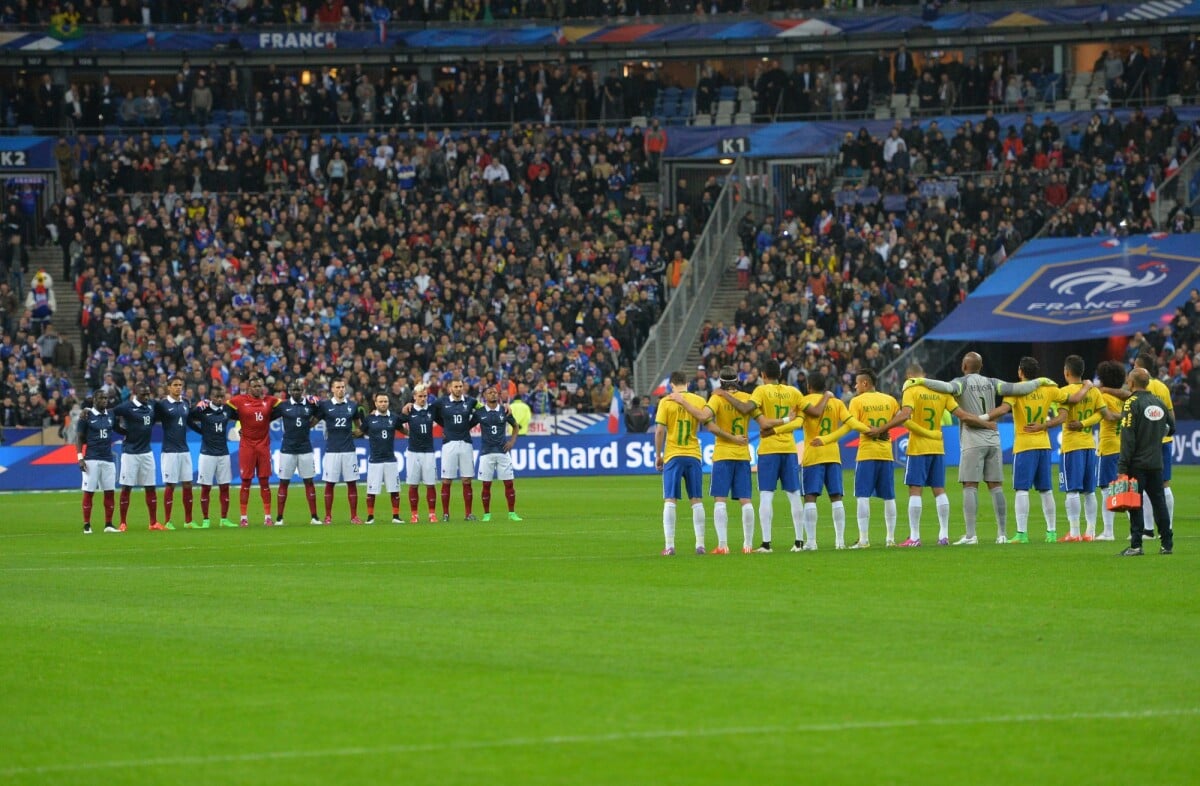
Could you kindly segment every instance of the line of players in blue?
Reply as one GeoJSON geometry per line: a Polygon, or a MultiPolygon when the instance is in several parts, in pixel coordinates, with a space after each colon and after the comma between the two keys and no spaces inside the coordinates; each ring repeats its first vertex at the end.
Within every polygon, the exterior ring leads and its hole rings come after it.
{"type": "MultiPolygon", "coordinates": [[[[387,394],[376,394],[370,412],[347,398],[345,381],[337,380],[331,386],[332,398],[305,397],[302,383],[292,382],[286,398],[269,397],[271,420],[280,419],[283,433],[279,473],[278,524],[282,524],[289,482],[297,473],[305,484],[312,524],[331,524],[335,483],[346,482],[352,524],[374,523],[375,498],[382,490],[390,494],[393,523],[400,523],[400,480],[395,450],[397,434],[407,437],[406,461],[411,523],[419,522],[419,486],[426,485],[429,522],[437,522],[435,425],[443,429],[441,479],[442,521],[448,521],[452,481],[462,481],[466,520],[473,521],[474,452],[470,430],[478,426],[482,435],[478,474],[482,483],[483,521],[491,520],[491,484],[497,479],[503,482],[509,520],[518,521],[510,452],[517,439],[518,425],[493,386],[484,390],[482,401],[466,395],[462,380],[451,381],[447,395],[431,400],[426,386],[417,385],[411,401],[393,413],[387,394]],[[326,440],[322,471],[325,487],[325,519],[317,517],[311,430],[319,423],[324,424],[326,440]],[[358,460],[354,440],[364,435],[368,442],[366,522],[357,515],[358,460]]],[[[83,477],[84,534],[90,534],[94,493],[103,492],[105,532],[126,532],[131,489],[143,486],[151,530],[175,529],[171,522],[175,484],[182,485],[186,528],[209,528],[212,487],[220,487],[220,526],[237,527],[228,517],[232,471],[228,437],[237,414],[221,386],[214,387],[209,399],[192,406],[182,396],[183,380],[172,378],[165,398],[152,401],[148,385],[139,382],[129,400],[113,405],[107,392],[98,390],[79,420],[76,439],[77,457],[83,477]],[[199,467],[202,521],[193,523],[191,454],[187,442],[188,428],[201,436],[199,467]],[[161,455],[165,525],[157,517],[156,468],[151,446],[151,431],[157,423],[163,430],[161,455]],[[116,434],[125,437],[118,480],[113,446],[116,434]],[[114,525],[115,486],[121,485],[120,524],[114,525]]],[[[241,526],[248,526],[245,509],[249,475],[242,455],[243,488],[241,526]]],[[[260,471],[266,524],[272,522],[269,489],[260,471]]]]}

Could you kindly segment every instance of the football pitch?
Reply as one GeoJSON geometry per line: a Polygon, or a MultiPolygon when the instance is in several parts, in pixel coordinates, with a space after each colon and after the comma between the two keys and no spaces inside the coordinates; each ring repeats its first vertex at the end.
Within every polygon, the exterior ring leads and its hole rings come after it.
{"type": "MultiPolygon", "coordinates": [[[[776,497],[774,555],[695,556],[686,505],[680,507],[676,557],[662,558],[661,503],[657,476],[516,480],[523,522],[463,523],[460,488],[455,484],[451,524],[309,527],[302,493],[293,485],[290,524],[281,529],[146,532],[141,492],[134,493],[129,534],[81,536],[78,493],[0,496],[0,632],[5,668],[0,679],[0,784],[294,783],[575,784],[836,783],[840,784],[1195,783],[1200,769],[1200,604],[1199,469],[1176,468],[1176,554],[1162,558],[1151,540],[1145,557],[1119,559],[1128,526],[1119,514],[1116,543],[1044,544],[1040,506],[1033,498],[1029,545],[996,546],[990,499],[980,494],[980,546],[935,548],[936,516],[927,496],[921,549],[885,549],[881,505],[874,501],[870,551],[835,551],[827,501],[820,501],[819,552],[793,554],[787,500],[776,497]]],[[[952,488],[952,539],[963,534],[958,489],[952,488]]],[[[853,500],[847,499],[847,541],[855,541],[853,500]]],[[[733,509],[730,546],[740,552],[740,525],[733,509]]],[[[1058,496],[1059,532],[1067,530],[1062,494],[1058,496]]],[[[708,500],[708,548],[716,546],[708,500]]],[[[902,497],[897,532],[907,533],[902,497]]],[[[256,491],[250,520],[262,520],[256,491]]]]}

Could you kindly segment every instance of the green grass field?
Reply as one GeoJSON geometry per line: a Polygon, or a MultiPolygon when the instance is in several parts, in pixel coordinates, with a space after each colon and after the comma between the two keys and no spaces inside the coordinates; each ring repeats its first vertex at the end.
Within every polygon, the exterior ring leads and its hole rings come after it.
{"type": "MultiPolygon", "coordinates": [[[[1200,471],[1177,469],[1177,554],[1118,560],[1126,525],[1118,519],[1118,543],[995,546],[990,504],[981,498],[981,546],[884,551],[881,508],[874,504],[873,550],[835,552],[826,502],[820,504],[819,553],[694,557],[689,523],[681,513],[678,557],[662,558],[659,486],[656,477],[517,480],[522,523],[467,524],[456,485],[453,524],[366,527],[290,525],[282,529],[146,532],[140,492],[131,510],[134,529],[125,535],[80,535],[78,493],[0,496],[0,639],[6,667],[0,677],[0,783],[120,784],[457,783],[581,784],[834,783],[854,784],[1195,783],[1200,766],[1200,678],[1193,659],[1200,644],[1200,539],[1196,535],[1200,471]]],[[[776,545],[791,543],[790,520],[782,497],[776,499],[776,545]]],[[[923,533],[930,544],[937,520],[927,500],[923,533]]],[[[953,489],[952,536],[962,533],[958,496],[953,489]]],[[[1035,502],[1029,531],[1036,540],[1045,531],[1035,502]]],[[[730,536],[736,551],[742,537],[735,517],[730,536]]],[[[289,507],[299,514],[304,497],[294,492],[289,507]]]]}

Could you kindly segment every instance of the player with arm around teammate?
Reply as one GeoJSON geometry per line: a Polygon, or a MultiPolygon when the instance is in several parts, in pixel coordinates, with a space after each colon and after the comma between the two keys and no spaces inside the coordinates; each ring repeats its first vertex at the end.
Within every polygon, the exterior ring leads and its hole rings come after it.
{"type": "Polygon", "coordinates": [[[362,411],[347,395],[347,382],[343,379],[335,379],[331,384],[331,398],[319,401],[317,405],[318,417],[325,422],[326,450],[323,460],[322,474],[324,482],[325,524],[331,525],[335,485],[339,482],[345,482],[351,515],[351,524],[360,525],[364,523],[357,513],[359,466],[353,435],[356,425],[361,427],[362,411]]]}
{"type": "Polygon", "coordinates": [[[279,486],[277,492],[277,523],[283,526],[285,509],[291,478],[298,474],[304,485],[306,500],[309,508],[311,525],[322,525],[317,510],[317,495],[314,479],[316,472],[314,453],[311,441],[311,431],[317,416],[317,398],[305,396],[305,387],[302,380],[296,379],[289,384],[287,398],[280,400],[271,411],[271,418],[280,420],[283,433],[279,464],[279,486]]]}
{"type": "MultiPolygon", "coordinates": [[[[696,542],[695,549],[697,554],[705,554],[705,511],[702,500],[702,471],[698,429],[705,422],[690,414],[685,408],[668,397],[661,401],[656,413],[655,444],[656,469],[663,473],[663,513],[662,517],[665,545],[662,556],[673,556],[675,552],[676,502],[680,497],[681,488],[685,489],[691,504],[692,519],[696,542]]],[[[669,378],[671,392],[682,394],[696,411],[703,409],[706,403],[703,398],[686,390],[687,380],[683,372],[675,371],[669,378]]]]}
{"type": "MultiPolygon", "coordinates": [[[[939,526],[938,545],[949,545],[949,500],[945,492],[945,448],[941,425],[944,413],[948,411],[964,422],[976,424],[985,422],[961,408],[950,394],[937,392],[920,386],[905,386],[899,410],[885,425],[871,429],[871,434],[877,436],[890,433],[890,429],[911,420],[913,424],[923,426],[923,432],[910,428],[905,475],[905,483],[909,488],[908,512],[909,536],[900,546],[905,547],[921,547],[920,523],[923,507],[923,487],[930,487],[933,491],[939,526]]],[[[914,362],[906,370],[907,379],[924,378],[924,369],[914,362]]],[[[992,423],[984,428],[996,428],[992,423]]]]}
{"type": "Polygon", "coordinates": [[[373,397],[374,409],[362,419],[362,428],[368,439],[367,492],[367,525],[375,524],[375,499],[381,490],[386,490],[390,496],[393,524],[402,524],[399,513],[400,499],[400,484],[398,466],[395,453],[395,439],[399,425],[399,415],[390,412],[390,399],[386,392],[379,392],[373,397]]]}
{"type": "Polygon", "coordinates": [[[406,473],[410,510],[410,523],[419,523],[419,489],[423,484],[426,488],[426,495],[429,523],[436,523],[438,519],[436,511],[437,497],[437,471],[434,444],[434,421],[428,398],[428,387],[421,382],[413,388],[413,401],[404,406],[397,422],[402,425],[408,437],[408,444],[405,455],[406,473]]]}
{"type": "MultiPolygon", "coordinates": [[[[1123,401],[1109,392],[1101,392],[1101,399],[1104,406],[1089,419],[1099,424],[1097,484],[1105,501],[1109,494],[1109,486],[1118,476],[1118,461],[1121,447],[1120,426],[1123,401]]],[[[1097,366],[1096,375],[1101,391],[1119,389],[1123,386],[1125,378],[1125,366],[1117,361],[1104,361],[1097,366]]],[[[1107,504],[1102,504],[1100,513],[1103,526],[1102,531],[1095,536],[1095,541],[1111,541],[1115,539],[1114,532],[1115,512],[1108,509],[1107,504]]],[[[1069,431],[1091,429],[1092,423],[1068,421],[1063,427],[1069,431]]]]}
{"type": "Polygon", "coordinates": [[[233,528],[239,526],[228,518],[230,502],[230,486],[232,478],[231,461],[228,443],[229,425],[232,421],[231,411],[226,406],[226,389],[220,385],[213,385],[208,402],[202,402],[191,410],[187,421],[188,427],[202,436],[197,479],[200,486],[200,501],[202,517],[200,529],[208,529],[211,525],[210,514],[212,486],[219,485],[220,527],[233,528]]]}
{"type": "Polygon", "coordinates": [[[176,484],[181,485],[186,525],[192,522],[192,480],[194,472],[190,450],[188,445],[186,420],[191,407],[183,397],[183,379],[174,375],[167,382],[167,396],[155,401],[155,421],[162,424],[163,439],[160,457],[160,469],[165,488],[163,498],[164,524],[152,523],[149,528],[158,531],[176,529],[171,521],[173,512],[174,492],[176,484]]]}
{"type": "Polygon", "coordinates": [[[1070,533],[1060,538],[1060,542],[1089,542],[1094,539],[1097,515],[1097,500],[1095,492],[1098,475],[1097,447],[1092,428],[1103,418],[1106,407],[1101,392],[1082,378],[1085,367],[1083,358],[1078,355],[1070,355],[1064,359],[1064,377],[1067,384],[1059,389],[1058,402],[1064,404],[1056,417],[1047,423],[1048,427],[1069,423],[1079,423],[1079,428],[1064,427],[1062,432],[1059,476],[1060,490],[1066,494],[1066,510],[1070,533]],[[1081,512],[1087,529],[1081,533],[1081,512]]]}
{"type": "MultiPolygon", "coordinates": [[[[1058,386],[1044,386],[1024,395],[1005,396],[1002,402],[988,413],[988,418],[993,421],[1007,413],[1012,412],[1014,424],[1014,437],[1013,484],[1015,492],[1014,505],[1017,531],[1011,543],[1028,543],[1029,491],[1033,487],[1039,492],[1046,529],[1045,541],[1049,543],[1057,542],[1056,524],[1057,510],[1052,488],[1051,448],[1046,424],[1051,408],[1060,398],[1058,386]]],[[[1018,374],[1022,381],[1036,378],[1039,370],[1037,359],[1024,356],[1019,363],[1018,374]]]]}
{"type": "Polygon", "coordinates": [[[120,523],[119,528],[123,533],[127,528],[127,519],[132,487],[139,486],[144,488],[149,525],[157,525],[157,469],[151,446],[151,440],[154,418],[154,406],[150,396],[150,387],[145,381],[134,384],[134,391],[130,399],[117,405],[112,411],[115,431],[124,437],[118,482],[121,488],[119,500],[120,523]]]}
{"type": "MultiPolygon", "coordinates": [[[[978,486],[983,481],[989,490],[998,528],[996,543],[1007,544],[1007,503],[1003,489],[1003,459],[999,431],[995,428],[963,422],[960,432],[960,459],[958,477],[963,487],[963,512],[966,533],[954,545],[977,545],[978,486]]],[[[906,381],[905,386],[917,385],[954,396],[960,409],[981,418],[997,406],[997,397],[1026,395],[1039,387],[1053,384],[1052,380],[1044,378],[1013,383],[981,375],[983,360],[977,352],[967,352],[961,363],[962,376],[948,382],[917,377],[906,381]]]]}
{"type": "Polygon", "coordinates": [[[94,393],[91,407],[84,409],[80,416],[76,434],[77,461],[82,474],[82,499],[83,533],[90,534],[94,495],[97,490],[103,492],[104,517],[105,521],[104,532],[109,533],[121,532],[113,524],[116,471],[112,446],[115,428],[114,417],[108,409],[108,394],[101,389],[94,393]]]}
{"type": "Polygon", "coordinates": [[[515,511],[516,494],[510,453],[518,438],[519,426],[511,412],[501,406],[498,386],[492,384],[483,390],[483,405],[472,412],[472,421],[481,427],[481,445],[478,476],[482,483],[481,495],[484,522],[490,521],[491,486],[494,479],[500,479],[504,485],[509,520],[518,522],[523,520],[515,511]],[[507,433],[511,427],[511,436],[507,433]]]}

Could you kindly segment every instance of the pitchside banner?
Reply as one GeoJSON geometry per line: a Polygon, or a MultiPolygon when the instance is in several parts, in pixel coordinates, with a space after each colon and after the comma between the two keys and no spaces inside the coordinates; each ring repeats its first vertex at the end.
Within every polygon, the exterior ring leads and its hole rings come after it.
{"type": "MultiPolygon", "coordinates": [[[[653,434],[522,436],[511,454],[517,477],[530,477],[655,474],[653,434]]],[[[0,491],[42,490],[79,488],[81,480],[73,444],[54,447],[0,447],[0,491]]],[[[1174,439],[1173,452],[1175,463],[1186,465],[1200,464],[1200,421],[1182,421],[1174,439]]],[[[943,428],[946,437],[947,465],[958,466],[958,426],[943,428]]],[[[854,467],[858,436],[850,436],[841,443],[843,465],[848,469],[854,467]]],[[[1012,423],[1000,423],[999,427],[1006,463],[1011,463],[1012,423]]],[[[903,467],[908,439],[905,434],[898,433],[893,436],[897,469],[903,467]]],[[[713,448],[712,435],[700,434],[705,472],[710,471],[713,448]]],[[[324,447],[323,431],[313,431],[318,470],[324,447]]],[[[367,449],[365,440],[360,440],[357,447],[361,473],[365,479],[367,449]]],[[[397,441],[397,461],[402,478],[405,470],[404,452],[405,440],[397,441]]],[[[280,437],[273,431],[274,466],[278,467],[280,437]]],[[[1059,435],[1057,431],[1051,434],[1055,463],[1058,459],[1059,435]]],[[[237,469],[237,443],[231,442],[235,480],[237,469]]],[[[197,440],[192,446],[194,464],[198,456],[199,444],[197,440]]],[[[751,453],[756,458],[757,440],[752,438],[751,453]]],[[[157,455],[161,446],[157,443],[152,447],[157,455]]]]}
{"type": "Polygon", "coordinates": [[[932,340],[967,340],[997,342],[1043,342],[1131,335],[1153,324],[1167,325],[1195,287],[1200,286],[1200,251],[1191,235],[1156,234],[1123,238],[1054,239],[1031,241],[982,283],[965,301],[927,335],[932,340]]]}

